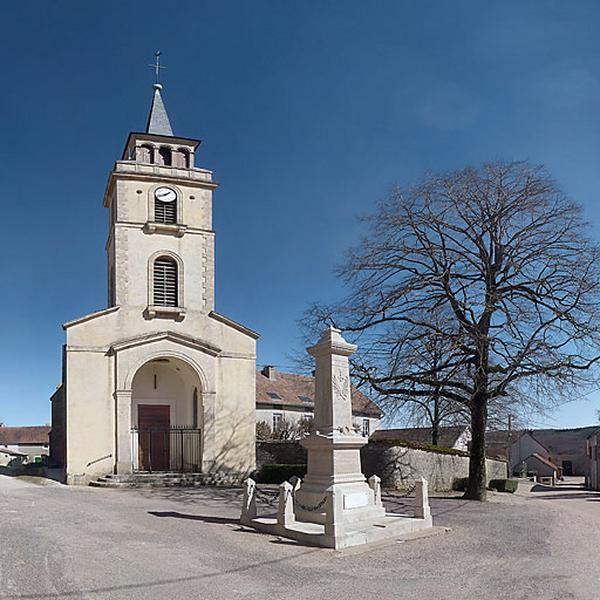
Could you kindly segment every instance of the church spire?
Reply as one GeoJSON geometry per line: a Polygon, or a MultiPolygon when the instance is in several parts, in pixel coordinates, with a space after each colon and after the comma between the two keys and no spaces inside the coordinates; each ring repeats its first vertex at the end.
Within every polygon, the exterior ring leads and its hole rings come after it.
{"type": "Polygon", "coordinates": [[[168,136],[173,136],[173,133],[168,115],[161,96],[162,85],[159,83],[154,83],[154,92],[152,104],[145,133],[168,136]]]}
{"type": "Polygon", "coordinates": [[[154,95],[146,129],[146,133],[169,136],[173,136],[171,125],[161,95],[162,86],[159,81],[160,75],[160,69],[167,68],[160,64],[161,51],[155,51],[155,64],[150,65],[155,71],[156,80],[154,86],[154,95]]]}

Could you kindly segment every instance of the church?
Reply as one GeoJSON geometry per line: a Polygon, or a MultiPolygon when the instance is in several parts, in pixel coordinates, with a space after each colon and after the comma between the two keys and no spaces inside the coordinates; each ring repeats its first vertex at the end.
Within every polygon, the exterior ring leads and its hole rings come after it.
{"type": "Polygon", "coordinates": [[[210,170],[196,166],[199,140],[174,135],[161,95],[162,86],[156,82],[145,132],[130,132],[122,155],[110,173],[103,199],[109,224],[106,246],[108,269],[108,308],[65,323],[66,342],[63,348],[61,383],[52,397],[51,460],[64,469],[66,484],[84,484],[106,474],[127,474],[137,471],[170,471],[247,473],[255,467],[256,332],[214,311],[214,256],[215,234],[212,228],[213,191],[217,188],[210,170]]]}

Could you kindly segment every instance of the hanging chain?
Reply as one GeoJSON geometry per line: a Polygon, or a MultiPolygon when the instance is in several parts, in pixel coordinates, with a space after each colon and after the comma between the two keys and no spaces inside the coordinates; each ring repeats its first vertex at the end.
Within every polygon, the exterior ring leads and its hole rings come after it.
{"type": "Polygon", "coordinates": [[[310,506],[306,506],[295,500],[294,502],[295,506],[297,506],[303,510],[307,512],[316,512],[320,510],[325,504],[327,500],[327,499],[326,495],[317,505],[309,507],[310,506]]]}

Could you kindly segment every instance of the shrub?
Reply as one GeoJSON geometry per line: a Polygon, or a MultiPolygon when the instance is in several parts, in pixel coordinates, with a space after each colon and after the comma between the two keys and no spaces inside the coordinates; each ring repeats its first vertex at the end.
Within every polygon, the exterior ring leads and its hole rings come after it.
{"type": "Polygon", "coordinates": [[[512,479],[496,479],[490,481],[489,486],[490,489],[500,492],[514,493],[518,487],[518,480],[512,479]]]}
{"type": "Polygon", "coordinates": [[[467,486],[468,478],[464,477],[465,478],[455,478],[453,481],[452,485],[452,489],[455,491],[466,491],[467,486]]]}
{"type": "Polygon", "coordinates": [[[274,483],[279,484],[290,479],[293,475],[302,479],[306,473],[306,464],[271,464],[269,465],[263,465],[261,469],[258,471],[257,480],[260,483],[274,483]]]}

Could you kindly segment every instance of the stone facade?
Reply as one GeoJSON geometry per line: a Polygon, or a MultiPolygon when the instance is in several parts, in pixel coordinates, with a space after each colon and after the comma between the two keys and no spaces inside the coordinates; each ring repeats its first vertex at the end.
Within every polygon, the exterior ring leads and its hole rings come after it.
{"type": "Polygon", "coordinates": [[[65,324],[66,337],[61,388],[53,395],[56,458],[62,454],[67,483],[84,483],[107,473],[125,473],[146,468],[138,462],[138,453],[149,453],[133,435],[143,408],[149,415],[152,407],[164,410],[161,427],[201,430],[200,457],[191,469],[247,472],[254,469],[256,333],[214,311],[214,232],[212,228],[212,195],[217,186],[210,171],[193,166],[199,141],[151,131],[130,134],[121,161],[117,161],[109,177],[103,201],[109,215],[109,231],[106,246],[108,262],[108,308],[65,324]],[[160,195],[166,193],[175,216],[170,223],[158,216],[160,195]],[[169,263],[169,276],[159,273],[158,258],[169,263]]]}
{"type": "Polygon", "coordinates": [[[586,477],[586,483],[588,488],[595,490],[600,490],[600,455],[599,451],[600,443],[600,428],[587,438],[586,445],[586,454],[588,462],[586,477]]]}

